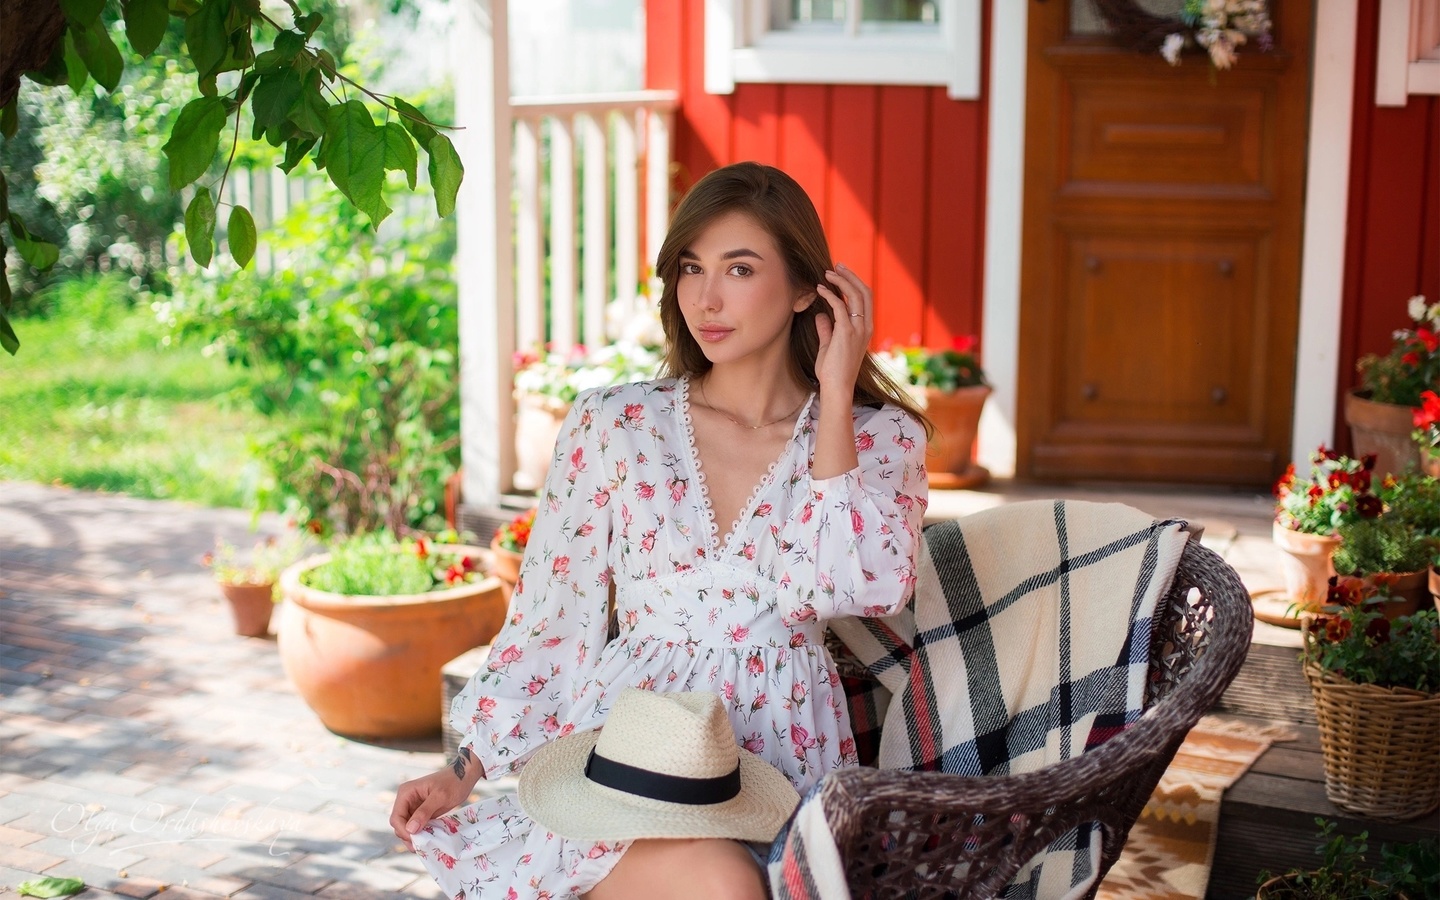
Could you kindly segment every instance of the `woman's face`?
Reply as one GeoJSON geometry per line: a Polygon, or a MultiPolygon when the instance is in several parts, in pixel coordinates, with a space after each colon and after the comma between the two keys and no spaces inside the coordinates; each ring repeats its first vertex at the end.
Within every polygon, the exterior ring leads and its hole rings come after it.
{"type": "Polygon", "coordinates": [[[792,317],[810,304],[815,291],[798,290],[791,284],[780,251],[770,234],[755,220],[743,212],[731,212],[714,219],[681,254],[676,298],[689,331],[713,365],[754,359],[784,361],[792,317]]]}

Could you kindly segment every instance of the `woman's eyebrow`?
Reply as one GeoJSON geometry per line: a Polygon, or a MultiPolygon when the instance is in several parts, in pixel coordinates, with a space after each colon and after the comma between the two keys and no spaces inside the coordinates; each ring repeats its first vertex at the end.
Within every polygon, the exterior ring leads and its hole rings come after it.
{"type": "MultiPolygon", "coordinates": [[[[740,248],[724,252],[721,257],[722,260],[728,260],[747,257],[757,259],[755,260],[764,261],[764,257],[757,252],[746,248],[740,248]]],[[[684,261],[698,261],[699,257],[692,250],[687,249],[680,251],[679,258],[684,261]]]]}

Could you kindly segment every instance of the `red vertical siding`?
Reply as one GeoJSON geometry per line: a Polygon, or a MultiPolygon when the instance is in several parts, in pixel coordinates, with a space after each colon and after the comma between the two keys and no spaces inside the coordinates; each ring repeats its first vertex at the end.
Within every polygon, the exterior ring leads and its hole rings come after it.
{"type": "Polygon", "coordinates": [[[1366,353],[1383,353],[1392,345],[1391,332],[1408,324],[1407,299],[1417,293],[1440,299],[1440,97],[1412,96],[1405,107],[1377,107],[1374,100],[1378,43],[1378,4],[1361,4],[1358,21],[1345,274],[1339,359],[1341,396],[1337,398],[1337,445],[1348,447],[1348,435],[1339,411],[1344,392],[1358,384],[1355,362],[1366,353]]]}
{"type": "Polygon", "coordinates": [[[836,260],[849,265],[875,288],[877,305],[876,343],[921,341],[947,347],[954,335],[977,333],[980,325],[983,224],[984,104],[980,101],[952,101],[941,87],[903,87],[740,84],[730,96],[707,95],[703,90],[704,0],[667,0],[647,3],[647,87],[676,89],[682,98],[674,135],[677,196],[711,169],[746,158],[779,166],[796,178],[815,202],[836,260]]]}

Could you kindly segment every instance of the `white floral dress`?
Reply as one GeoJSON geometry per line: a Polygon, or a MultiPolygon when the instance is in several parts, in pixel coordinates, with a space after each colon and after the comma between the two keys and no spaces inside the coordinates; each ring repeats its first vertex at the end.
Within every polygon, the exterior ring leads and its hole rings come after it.
{"type": "MultiPolygon", "coordinates": [[[[453,702],[451,720],[491,779],[518,771],[531,752],[550,739],[603,724],[614,696],[627,685],[661,691],[714,691],[724,696],[740,743],[782,771],[802,793],[831,769],[856,764],[852,732],[833,663],[822,644],[823,621],[842,615],[888,616],[906,600],[915,579],[915,557],[927,493],[924,429],[897,406],[854,408],[858,468],[833,478],[811,479],[809,472],[819,408],[813,393],[798,416],[791,440],[756,488],[721,546],[690,430],[687,380],[668,379],[587,391],[578,398],[560,433],[506,624],[494,639],[490,658],[453,702]],[[606,643],[609,581],[614,573],[620,637],[606,643]]],[[[592,889],[616,864],[626,844],[565,840],[535,826],[508,792],[429,822],[414,839],[415,849],[449,898],[571,898],[592,889]]]]}

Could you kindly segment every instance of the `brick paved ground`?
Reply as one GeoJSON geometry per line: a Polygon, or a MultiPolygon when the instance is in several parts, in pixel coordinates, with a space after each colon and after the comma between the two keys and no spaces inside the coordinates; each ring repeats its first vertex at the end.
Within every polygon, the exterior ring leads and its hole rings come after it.
{"type": "MultiPolygon", "coordinates": [[[[251,541],[248,513],[0,482],[0,897],[15,897],[14,886],[41,873],[82,878],[90,887],[82,898],[162,897],[438,897],[438,891],[390,833],[386,821],[396,784],[440,766],[439,740],[404,747],[346,741],[326,731],[288,685],[272,640],[234,637],[227,609],[198,561],[218,535],[243,546],[251,541]]],[[[1207,539],[1239,567],[1248,582],[1274,580],[1267,544],[1269,502],[1263,499],[1101,494],[1161,514],[1211,521],[1207,539]]],[[[947,517],[995,503],[995,494],[936,494],[931,512],[947,517]]]]}

